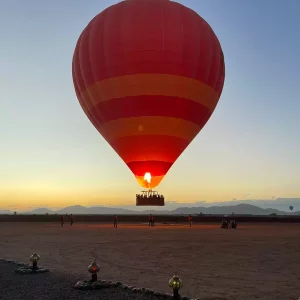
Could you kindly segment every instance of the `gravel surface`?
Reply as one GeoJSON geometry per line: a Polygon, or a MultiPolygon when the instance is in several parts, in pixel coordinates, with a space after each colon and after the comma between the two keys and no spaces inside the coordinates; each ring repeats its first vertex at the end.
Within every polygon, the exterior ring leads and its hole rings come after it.
{"type": "Polygon", "coordinates": [[[65,299],[74,300],[78,299],[83,300],[87,299],[91,300],[95,299],[100,300],[153,300],[164,299],[151,295],[145,295],[123,290],[119,288],[112,288],[100,290],[82,291],[74,289],[75,284],[78,280],[87,279],[85,278],[68,277],[58,274],[49,272],[49,273],[40,274],[20,275],[14,271],[18,266],[16,265],[0,261],[0,284],[1,290],[0,295],[0,299],[7,300],[53,300],[57,299],[61,300],[65,299]]]}

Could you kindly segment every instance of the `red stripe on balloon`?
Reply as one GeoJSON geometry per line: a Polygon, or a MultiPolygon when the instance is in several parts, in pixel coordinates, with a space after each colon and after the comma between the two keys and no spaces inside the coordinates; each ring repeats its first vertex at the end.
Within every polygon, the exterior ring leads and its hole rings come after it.
{"type": "Polygon", "coordinates": [[[174,97],[160,96],[137,96],[135,97],[128,97],[113,99],[99,103],[87,112],[88,116],[92,116],[96,117],[98,124],[102,125],[103,124],[110,121],[125,118],[147,116],[161,116],[179,118],[192,122],[203,127],[208,120],[212,112],[207,108],[201,104],[191,100],[174,97]]]}
{"type": "Polygon", "coordinates": [[[95,17],[84,30],[78,43],[74,55],[74,60],[82,67],[76,70],[75,74],[80,92],[84,91],[87,87],[96,82],[105,79],[124,75],[145,73],[162,74],[172,74],[196,79],[209,85],[221,94],[222,86],[220,77],[223,61],[222,51],[219,41],[211,28],[204,19],[191,10],[178,3],[169,1],[124,1],[110,7],[95,17]]]}

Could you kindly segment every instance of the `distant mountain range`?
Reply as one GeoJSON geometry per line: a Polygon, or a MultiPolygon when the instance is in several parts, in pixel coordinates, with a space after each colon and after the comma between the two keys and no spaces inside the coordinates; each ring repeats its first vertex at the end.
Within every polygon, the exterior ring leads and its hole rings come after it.
{"type": "Polygon", "coordinates": [[[13,212],[9,210],[0,210],[0,215],[8,214],[12,214],[13,212]]]}
{"type": "MultiPolygon", "coordinates": [[[[159,214],[197,214],[201,213],[206,214],[214,214],[212,215],[220,214],[224,215],[233,213],[239,215],[237,214],[258,215],[268,215],[272,214],[283,215],[287,214],[292,215],[300,215],[299,211],[289,213],[275,209],[271,208],[262,208],[254,205],[248,204],[238,204],[236,205],[219,206],[203,207],[205,206],[197,207],[180,207],[173,210],[148,210],[140,211],[122,208],[112,207],[86,207],[78,205],[66,207],[62,209],[56,210],[51,210],[47,208],[40,208],[30,211],[22,212],[18,212],[18,214],[72,214],[76,215],[99,214],[117,214],[119,215],[124,214],[128,215],[133,214],[150,214],[150,213],[158,215],[159,214]]],[[[0,214],[12,214],[15,212],[8,210],[0,210],[0,214]]]]}

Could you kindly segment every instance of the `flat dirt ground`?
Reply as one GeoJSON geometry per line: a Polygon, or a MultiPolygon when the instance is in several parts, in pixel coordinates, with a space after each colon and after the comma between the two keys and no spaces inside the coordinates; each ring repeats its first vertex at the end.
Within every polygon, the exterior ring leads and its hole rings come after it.
{"type": "Polygon", "coordinates": [[[16,259],[24,262],[28,261],[29,255],[37,251],[41,256],[41,265],[48,267],[51,271],[74,274],[74,282],[88,277],[87,266],[95,257],[102,267],[99,276],[104,279],[115,281],[119,280],[123,283],[139,287],[145,287],[164,292],[170,292],[168,281],[176,271],[185,283],[181,293],[193,298],[212,297],[219,299],[235,299],[239,300],[252,299],[280,299],[285,300],[292,299],[297,300],[300,296],[300,224],[260,224],[239,224],[237,229],[220,229],[220,224],[198,224],[190,228],[186,225],[163,225],[157,224],[154,228],[144,224],[119,224],[119,228],[115,229],[111,224],[75,223],[72,228],[68,223],[62,229],[59,223],[0,223],[0,257],[16,259]]]}

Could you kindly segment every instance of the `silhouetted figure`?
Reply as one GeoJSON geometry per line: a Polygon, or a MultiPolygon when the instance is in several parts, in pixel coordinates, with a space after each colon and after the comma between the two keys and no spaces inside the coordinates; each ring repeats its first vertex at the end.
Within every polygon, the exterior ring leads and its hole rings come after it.
{"type": "Polygon", "coordinates": [[[71,215],[71,226],[72,226],[74,222],[74,218],[72,214],[71,215]]]}
{"type": "Polygon", "coordinates": [[[150,214],[149,217],[148,221],[149,219],[149,227],[152,226],[152,214],[150,214]]]}
{"type": "Polygon", "coordinates": [[[232,220],[231,223],[232,221],[231,228],[236,229],[237,225],[237,224],[236,220],[232,220]]]}
{"type": "Polygon", "coordinates": [[[60,219],[61,225],[62,228],[64,224],[64,216],[62,215],[60,219]]]}
{"type": "Polygon", "coordinates": [[[116,214],[114,217],[114,228],[117,228],[118,224],[118,218],[116,214]]]}
{"type": "Polygon", "coordinates": [[[191,227],[192,225],[192,217],[190,214],[188,217],[189,226],[191,227]]]}
{"type": "Polygon", "coordinates": [[[221,224],[221,228],[228,228],[228,224],[227,220],[223,219],[221,224]]]}
{"type": "Polygon", "coordinates": [[[153,228],[155,224],[155,218],[156,217],[152,216],[152,224],[153,228]]]}

